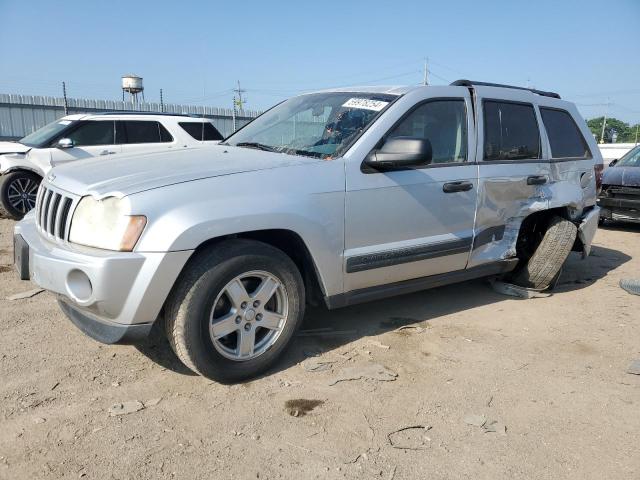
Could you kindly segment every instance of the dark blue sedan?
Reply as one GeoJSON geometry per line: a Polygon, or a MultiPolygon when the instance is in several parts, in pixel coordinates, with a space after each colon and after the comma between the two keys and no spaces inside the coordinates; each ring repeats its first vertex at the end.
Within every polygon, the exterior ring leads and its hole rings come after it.
{"type": "Polygon", "coordinates": [[[606,220],[623,221],[640,223],[640,146],[639,144],[618,160],[612,161],[609,168],[603,173],[602,190],[598,198],[598,204],[601,208],[600,221],[606,220]]]}

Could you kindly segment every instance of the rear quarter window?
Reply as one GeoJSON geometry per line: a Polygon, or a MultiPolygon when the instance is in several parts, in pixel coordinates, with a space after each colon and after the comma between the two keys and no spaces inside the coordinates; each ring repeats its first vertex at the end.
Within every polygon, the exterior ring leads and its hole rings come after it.
{"type": "Polygon", "coordinates": [[[161,143],[172,142],[173,138],[164,126],[157,121],[124,120],[118,122],[116,136],[118,144],[161,143]]]}
{"type": "Polygon", "coordinates": [[[573,158],[587,159],[592,157],[591,153],[585,140],[573,118],[567,111],[557,109],[541,107],[540,111],[551,149],[551,153],[552,159],[573,158]]]}
{"type": "Polygon", "coordinates": [[[484,118],[484,161],[537,159],[541,158],[541,145],[539,129],[534,109],[532,104],[510,102],[491,100],[485,100],[483,104],[484,118]]]}
{"type": "Polygon", "coordinates": [[[222,140],[223,137],[217,129],[209,122],[179,122],[179,126],[189,134],[193,138],[199,141],[209,141],[222,140]]]}

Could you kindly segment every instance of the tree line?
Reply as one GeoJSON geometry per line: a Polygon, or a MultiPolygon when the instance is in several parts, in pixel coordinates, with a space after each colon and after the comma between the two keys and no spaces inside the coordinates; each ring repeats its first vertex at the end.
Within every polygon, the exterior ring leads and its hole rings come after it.
{"type": "MultiPolygon", "coordinates": [[[[604,133],[604,143],[618,143],[635,143],[640,141],[640,124],[631,125],[616,118],[607,118],[604,133]]],[[[604,117],[597,117],[587,121],[588,126],[598,142],[600,142],[604,117]]]]}

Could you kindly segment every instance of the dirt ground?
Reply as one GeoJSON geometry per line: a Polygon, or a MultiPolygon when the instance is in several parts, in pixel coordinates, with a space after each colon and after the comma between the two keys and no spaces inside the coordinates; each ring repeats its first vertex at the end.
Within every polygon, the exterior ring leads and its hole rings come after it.
{"type": "Polygon", "coordinates": [[[35,288],[30,283],[19,281],[12,267],[12,221],[0,220],[0,479],[71,478],[100,479],[331,479],[335,478],[414,479],[640,479],[640,377],[626,372],[631,361],[640,357],[640,298],[618,288],[620,278],[640,276],[640,227],[626,226],[599,230],[592,256],[584,262],[572,253],[553,297],[521,300],[495,294],[486,281],[475,281],[334,311],[309,310],[304,328],[287,356],[272,372],[255,381],[227,387],[190,374],[182,367],[159,336],[140,348],[102,345],[81,334],[60,312],[52,295],[44,292],[28,299],[8,301],[7,296],[35,288]]]}

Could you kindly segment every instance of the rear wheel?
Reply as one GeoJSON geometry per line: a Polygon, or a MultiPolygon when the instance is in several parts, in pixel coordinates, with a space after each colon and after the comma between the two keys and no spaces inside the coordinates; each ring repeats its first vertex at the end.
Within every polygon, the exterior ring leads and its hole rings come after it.
{"type": "Polygon", "coordinates": [[[517,250],[521,259],[521,264],[512,276],[511,281],[515,284],[532,289],[544,289],[550,286],[562,267],[572,248],[577,234],[577,228],[570,220],[554,215],[550,220],[546,229],[541,229],[539,225],[519,237],[517,250]]]}
{"type": "Polygon", "coordinates": [[[293,261],[280,250],[261,242],[237,239],[222,242],[194,257],[178,280],[165,305],[165,326],[168,339],[178,357],[187,367],[211,379],[225,383],[240,381],[257,375],[271,367],[289,344],[304,315],[304,290],[301,276],[293,261]]]}
{"type": "Polygon", "coordinates": [[[42,179],[39,175],[29,171],[20,170],[12,172],[2,176],[0,180],[0,202],[1,212],[12,219],[19,220],[29,211],[35,207],[36,199],[38,188],[42,179]]]}

